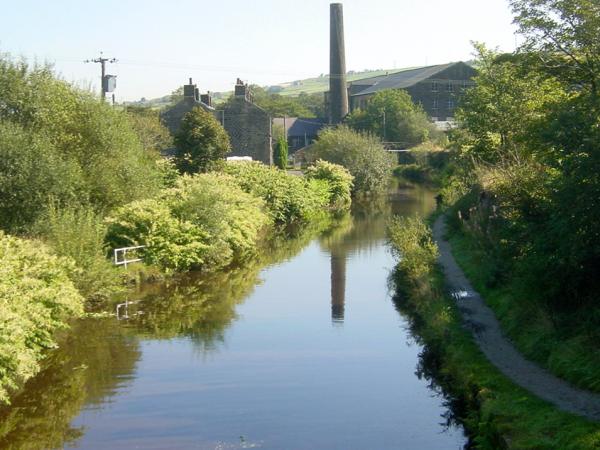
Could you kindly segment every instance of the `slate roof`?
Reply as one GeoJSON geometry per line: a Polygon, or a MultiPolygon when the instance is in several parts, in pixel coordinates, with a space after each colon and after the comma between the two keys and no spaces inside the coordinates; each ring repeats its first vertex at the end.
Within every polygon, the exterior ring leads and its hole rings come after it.
{"type": "MultiPolygon", "coordinates": [[[[327,120],[322,118],[300,118],[288,117],[285,121],[287,129],[287,133],[288,137],[316,136],[321,129],[327,124],[327,120]]],[[[278,125],[283,125],[283,118],[276,118],[272,121],[278,125]]]]}
{"type": "Polygon", "coordinates": [[[432,77],[458,63],[449,63],[447,64],[423,67],[399,72],[380,77],[375,77],[372,79],[358,80],[352,84],[361,85],[367,85],[366,89],[354,93],[353,95],[365,95],[374,93],[388,89],[400,89],[407,88],[427,79],[432,77]]]}

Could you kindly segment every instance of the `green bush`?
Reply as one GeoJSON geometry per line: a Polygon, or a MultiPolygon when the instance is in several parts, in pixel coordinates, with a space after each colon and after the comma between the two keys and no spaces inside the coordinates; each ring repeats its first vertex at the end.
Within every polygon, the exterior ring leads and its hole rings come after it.
{"type": "Polygon", "coordinates": [[[251,254],[255,251],[262,229],[271,223],[269,216],[264,212],[265,207],[262,200],[242,191],[232,178],[226,175],[211,173],[180,177],[174,188],[165,191],[159,198],[135,202],[118,209],[108,221],[107,240],[112,247],[122,247],[144,245],[143,257],[146,263],[159,266],[168,271],[180,271],[194,269],[215,270],[251,254]]]}
{"type": "Polygon", "coordinates": [[[326,128],[320,133],[317,141],[310,152],[310,156],[313,160],[320,159],[344,166],[354,177],[354,191],[359,192],[376,192],[384,190],[388,184],[395,161],[394,156],[386,152],[379,140],[373,136],[356,132],[345,126],[340,126],[336,128],[326,128]]]}
{"type": "Polygon", "coordinates": [[[187,270],[204,266],[207,261],[210,250],[210,236],[207,231],[187,221],[180,220],[173,216],[167,205],[158,200],[148,199],[131,203],[116,210],[112,216],[107,219],[108,230],[107,235],[107,242],[113,248],[136,246],[143,245],[147,247],[143,252],[144,261],[148,264],[159,266],[168,272],[187,270]]]}
{"type": "Polygon", "coordinates": [[[207,230],[212,237],[213,245],[224,248],[218,252],[230,253],[237,259],[254,252],[259,235],[263,228],[272,223],[266,212],[266,207],[263,200],[245,192],[241,189],[232,177],[225,174],[210,173],[201,175],[181,177],[176,184],[175,188],[167,191],[162,197],[174,216],[182,220],[187,220],[207,230]]]}
{"type": "Polygon", "coordinates": [[[68,257],[74,261],[78,269],[73,275],[72,279],[79,291],[88,302],[95,302],[107,299],[113,295],[122,291],[123,283],[119,272],[107,257],[108,250],[104,241],[106,233],[106,227],[102,215],[85,206],[58,207],[55,203],[51,203],[47,212],[36,226],[36,230],[41,234],[42,238],[58,256],[68,257]]]}
{"type": "Polygon", "coordinates": [[[8,402],[9,391],[17,387],[37,372],[45,350],[54,346],[53,333],[57,330],[66,327],[67,320],[81,314],[83,300],[70,279],[75,268],[72,262],[67,259],[51,255],[46,247],[37,242],[23,240],[0,233],[0,402],[8,402]]]}
{"type": "Polygon", "coordinates": [[[237,162],[226,164],[224,171],[230,174],[244,191],[263,199],[274,222],[279,223],[304,222],[320,214],[328,207],[330,194],[328,183],[323,180],[308,180],[301,177],[288,174],[284,172],[257,162],[249,163],[237,162]]]}
{"type": "Polygon", "coordinates": [[[422,279],[428,275],[431,269],[435,265],[438,255],[438,249],[432,237],[431,231],[422,218],[416,216],[414,217],[397,217],[392,220],[388,227],[388,235],[394,255],[399,259],[399,266],[402,271],[407,274],[409,279],[418,280],[422,279]]]}
{"type": "Polygon", "coordinates": [[[330,195],[329,203],[332,208],[336,210],[340,210],[348,208],[352,201],[351,196],[353,181],[353,176],[342,166],[318,159],[312,166],[308,167],[305,174],[307,179],[314,179],[327,181],[329,187],[330,195]]]}

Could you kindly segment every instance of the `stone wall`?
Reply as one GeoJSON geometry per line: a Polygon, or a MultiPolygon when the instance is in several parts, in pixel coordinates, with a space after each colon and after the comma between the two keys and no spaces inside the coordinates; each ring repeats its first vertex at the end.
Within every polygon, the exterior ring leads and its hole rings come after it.
{"type": "Polygon", "coordinates": [[[215,116],[222,123],[230,138],[232,151],[228,156],[249,156],[256,160],[269,165],[273,164],[272,147],[272,135],[271,118],[267,112],[249,101],[244,96],[237,96],[228,102],[224,110],[219,110],[215,111],[215,116]]]}

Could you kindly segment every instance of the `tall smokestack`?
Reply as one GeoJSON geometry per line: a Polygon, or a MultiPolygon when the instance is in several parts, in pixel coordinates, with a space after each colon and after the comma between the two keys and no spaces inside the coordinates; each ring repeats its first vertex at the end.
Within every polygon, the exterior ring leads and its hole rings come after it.
{"type": "Polygon", "coordinates": [[[344,37],[343,16],[343,5],[339,3],[334,3],[330,5],[330,91],[329,95],[330,111],[330,124],[339,124],[349,112],[346,76],[345,51],[344,37]]]}

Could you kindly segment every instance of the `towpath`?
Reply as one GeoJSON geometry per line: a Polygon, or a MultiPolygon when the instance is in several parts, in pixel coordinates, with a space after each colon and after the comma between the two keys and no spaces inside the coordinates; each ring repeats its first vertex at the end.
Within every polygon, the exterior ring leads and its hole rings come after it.
{"type": "Polygon", "coordinates": [[[576,388],[525,358],[503,334],[499,323],[494,313],[485,303],[480,294],[475,291],[452,255],[450,245],[445,238],[445,216],[439,216],[434,225],[433,234],[439,248],[440,255],[439,261],[444,271],[447,285],[456,294],[457,302],[465,324],[473,333],[475,341],[491,363],[514,382],[542,399],[547,401],[564,411],[583,416],[595,422],[600,422],[600,395],[576,388]]]}

